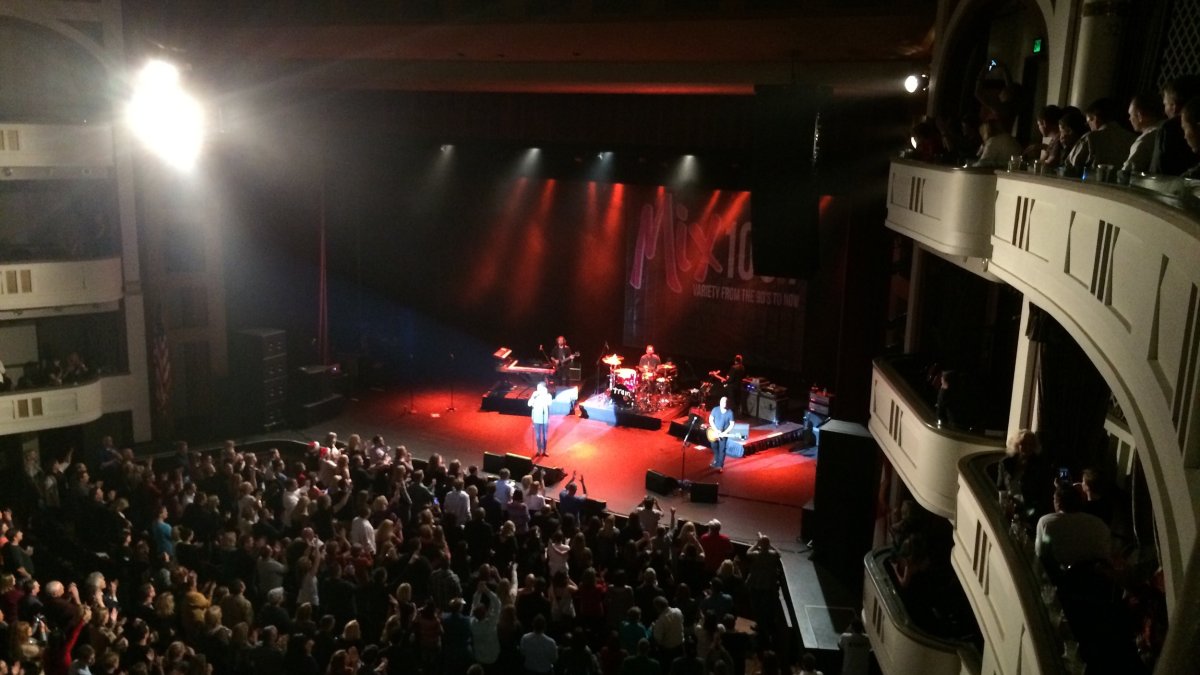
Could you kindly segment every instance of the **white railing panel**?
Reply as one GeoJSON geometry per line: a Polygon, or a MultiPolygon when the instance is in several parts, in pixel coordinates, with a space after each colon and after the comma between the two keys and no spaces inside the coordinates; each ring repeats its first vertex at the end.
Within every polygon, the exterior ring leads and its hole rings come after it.
{"type": "Polygon", "coordinates": [[[111,126],[106,124],[86,125],[59,125],[11,123],[0,121],[0,166],[12,168],[57,167],[109,167],[113,165],[113,139],[111,126]]]}
{"type": "Polygon", "coordinates": [[[944,518],[954,520],[958,485],[958,461],[964,457],[981,452],[995,451],[1003,448],[1003,440],[978,437],[941,428],[927,405],[920,401],[900,374],[881,359],[877,359],[873,368],[871,412],[868,428],[916,500],[926,509],[944,518]]]}
{"type": "Polygon", "coordinates": [[[122,262],[119,257],[95,260],[52,262],[35,262],[0,265],[0,311],[106,303],[120,300],[123,295],[123,281],[122,262]]]}
{"type": "Polygon", "coordinates": [[[986,258],[990,250],[990,238],[995,216],[992,207],[995,195],[995,173],[991,170],[954,168],[905,160],[893,160],[889,180],[887,226],[937,251],[951,256],[986,258]]]}
{"type": "Polygon", "coordinates": [[[1148,471],[1171,600],[1196,539],[1200,510],[1200,219],[1178,203],[1137,190],[1001,172],[997,177],[996,220],[989,271],[1013,286],[1050,314],[1070,332],[1111,386],[1127,418],[1139,452],[1148,471]]]}
{"type": "Polygon", "coordinates": [[[864,561],[864,594],[863,603],[866,627],[877,660],[884,675],[902,675],[919,672],[928,675],[959,675],[963,668],[960,650],[964,647],[961,643],[940,639],[926,633],[912,624],[898,596],[884,567],[886,552],[868,554],[864,561]]]}
{"type": "Polygon", "coordinates": [[[0,396],[0,435],[24,433],[89,423],[108,413],[130,410],[132,406],[134,387],[132,377],[127,374],[118,374],[75,385],[10,392],[0,396]]]}

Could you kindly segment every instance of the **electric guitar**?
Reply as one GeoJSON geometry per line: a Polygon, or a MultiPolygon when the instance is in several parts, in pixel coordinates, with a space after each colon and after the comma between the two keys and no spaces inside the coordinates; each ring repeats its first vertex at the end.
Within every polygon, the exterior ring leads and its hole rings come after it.
{"type": "Polygon", "coordinates": [[[722,384],[726,384],[730,378],[727,376],[723,376],[718,370],[714,370],[707,373],[711,376],[718,380],[722,384]]]}
{"type": "Polygon", "coordinates": [[[577,351],[560,360],[553,357],[549,358],[556,368],[557,367],[571,362],[576,358],[580,356],[580,352],[577,351]]]}
{"type": "Polygon", "coordinates": [[[721,432],[712,427],[706,427],[705,431],[707,440],[711,443],[715,442],[722,438],[729,437],[733,437],[739,440],[746,440],[746,438],[737,433],[736,428],[732,428],[727,432],[721,432]]]}

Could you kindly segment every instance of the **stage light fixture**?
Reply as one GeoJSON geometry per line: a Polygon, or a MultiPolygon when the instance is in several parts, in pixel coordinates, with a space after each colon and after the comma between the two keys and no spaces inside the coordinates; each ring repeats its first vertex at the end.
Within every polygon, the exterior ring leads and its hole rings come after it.
{"type": "Polygon", "coordinates": [[[916,93],[919,91],[925,91],[928,87],[928,76],[924,74],[911,74],[904,79],[904,88],[909,93],[916,93]]]}
{"type": "Polygon", "coordinates": [[[200,103],[182,87],[180,73],[175,65],[160,60],[150,60],[135,77],[133,94],[126,108],[126,121],[132,133],[152,152],[173,166],[185,170],[190,169],[198,159],[205,135],[205,115],[200,103]]]}
{"type": "Polygon", "coordinates": [[[444,144],[440,146],[440,151],[443,153],[449,153],[453,150],[454,146],[451,144],[444,144]]]}

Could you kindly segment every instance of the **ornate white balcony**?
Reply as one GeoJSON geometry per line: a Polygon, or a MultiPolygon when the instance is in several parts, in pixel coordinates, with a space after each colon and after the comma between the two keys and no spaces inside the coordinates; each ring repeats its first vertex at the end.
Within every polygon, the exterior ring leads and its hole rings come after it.
{"type": "Polygon", "coordinates": [[[869,553],[864,559],[865,575],[863,604],[866,628],[882,672],[888,675],[907,673],[922,673],[926,675],[959,675],[966,672],[979,672],[977,667],[972,668],[979,656],[969,644],[942,639],[925,632],[913,624],[893,584],[885,566],[890,549],[869,553]]]}
{"type": "Polygon", "coordinates": [[[968,169],[942,166],[908,160],[898,159],[891,163],[887,199],[888,211],[886,223],[888,227],[913,239],[931,250],[953,258],[988,258],[991,250],[991,236],[995,214],[993,208],[995,200],[996,174],[994,169],[968,169]]]}
{"type": "Polygon", "coordinates": [[[1197,537],[1200,502],[1200,219],[1175,201],[1134,189],[1002,172],[998,177],[990,271],[1026,295],[1071,333],[1109,384],[1128,422],[1132,441],[1147,471],[1168,588],[1169,605],[1173,605],[1197,537]]]}
{"type": "Polygon", "coordinates": [[[1082,671],[1082,663],[1064,657],[1064,644],[1059,638],[1058,617],[1051,619],[1052,608],[1043,603],[1042,585],[1033,572],[1031,545],[1025,546],[1012,539],[1000,507],[997,488],[988,473],[1003,455],[996,453],[965,458],[960,464],[955,527],[951,563],[968,598],[985,642],[982,672],[1004,675],[1049,675],[1082,671]]]}
{"type": "Polygon", "coordinates": [[[0,121],[0,166],[4,170],[0,177],[6,179],[25,179],[100,176],[105,175],[105,169],[113,165],[113,142],[111,126],[106,124],[86,125],[65,125],[19,124],[0,121]]]}
{"type": "Polygon", "coordinates": [[[56,307],[109,303],[120,300],[123,295],[122,261],[119,257],[95,260],[54,262],[35,262],[0,265],[0,311],[9,311],[56,307]]]}
{"type": "Polygon", "coordinates": [[[934,411],[917,394],[899,372],[883,359],[876,359],[873,367],[871,407],[868,428],[919,504],[939,516],[953,520],[955,515],[959,460],[969,455],[1003,449],[1004,441],[953,431],[939,427],[934,411]]]}
{"type": "Polygon", "coordinates": [[[83,424],[96,420],[106,413],[131,409],[134,396],[133,382],[131,375],[112,375],[81,384],[10,392],[0,395],[0,435],[23,433],[83,424]]]}

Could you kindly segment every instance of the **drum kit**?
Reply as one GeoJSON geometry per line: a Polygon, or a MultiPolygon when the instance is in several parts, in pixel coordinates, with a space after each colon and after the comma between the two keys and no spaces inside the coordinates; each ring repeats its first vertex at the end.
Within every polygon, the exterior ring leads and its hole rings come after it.
{"type": "Polygon", "coordinates": [[[672,405],[674,397],[674,385],[678,370],[674,363],[663,363],[654,368],[637,368],[621,367],[625,358],[616,353],[603,357],[600,361],[610,367],[608,386],[608,395],[611,401],[619,407],[635,409],[641,412],[656,412],[672,405]]]}

